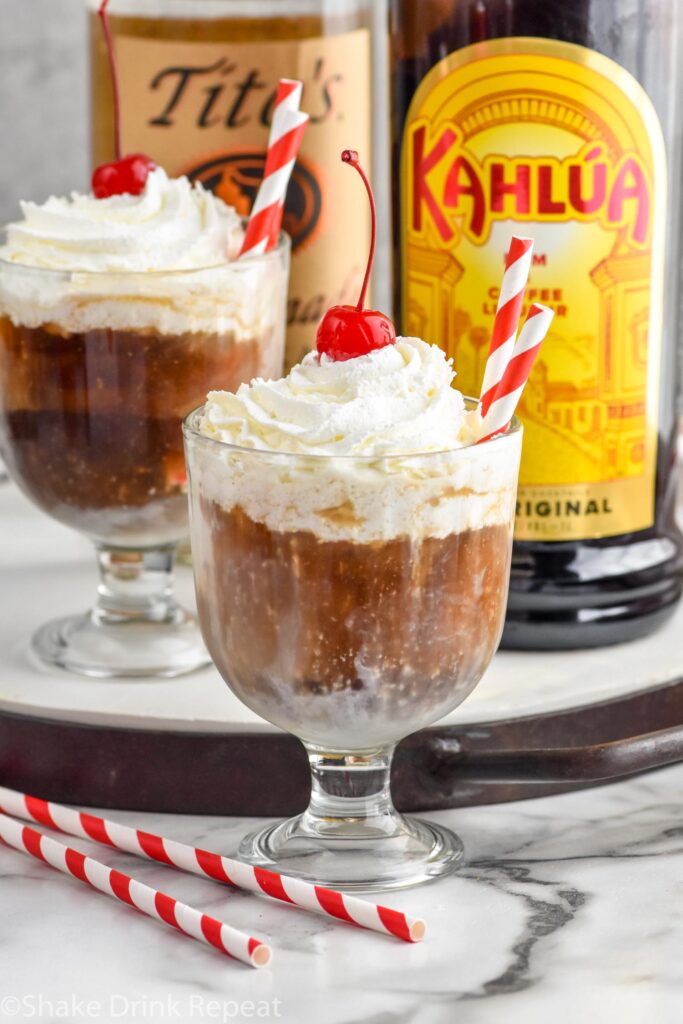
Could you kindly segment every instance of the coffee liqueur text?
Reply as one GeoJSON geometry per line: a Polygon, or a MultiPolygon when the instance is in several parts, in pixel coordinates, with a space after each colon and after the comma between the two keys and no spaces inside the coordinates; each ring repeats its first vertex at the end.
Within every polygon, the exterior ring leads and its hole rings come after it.
{"type": "Polygon", "coordinates": [[[413,130],[409,151],[412,186],[411,228],[416,233],[424,232],[428,218],[443,242],[448,243],[455,237],[454,216],[461,220],[465,235],[476,244],[486,241],[493,221],[509,220],[537,222],[596,221],[608,229],[624,229],[629,243],[641,247],[648,246],[651,225],[652,187],[647,170],[638,154],[625,151],[615,160],[611,159],[604,144],[587,144],[575,155],[562,160],[551,157],[509,157],[493,154],[480,161],[461,144],[461,137],[456,127],[443,127],[435,137],[428,139],[426,124],[418,124],[413,130]]]}

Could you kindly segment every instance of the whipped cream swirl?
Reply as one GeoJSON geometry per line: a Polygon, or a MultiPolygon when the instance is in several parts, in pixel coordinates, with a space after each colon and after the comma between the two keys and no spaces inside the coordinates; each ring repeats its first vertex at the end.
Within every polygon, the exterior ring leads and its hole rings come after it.
{"type": "Polygon", "coordinates": [[[176,335],[196,333],[231,334],[235,341],[258,340],[276,350],[283,348],[283,312],[286,288],[287,254],[275,251],[259,261],[236,260],[244,233],[238,213],[199,184],[192,184],[186,177],[169,178],[162,168],[152,170],[140,195],[123,194],[97,200],[92,194],[73,193],[69,198],[50,197],[44,204],[22,203],[23,219],[9,225],[5,245],[0,248],[0,315],[6,315],[16,324],[31,328],[47,325],[55,335],[106,329],[176,335]]]}
{"type": "Polygon", "coordinates": [[[273,531],[307,531],[321,540],[367,543],[401,537],[439,537],[501,523],[511,532],[521,440],[520,434],[479,446],[473,443],[481,433],[479,412],[468,409],[463,396],[451,386],[455,374],[443,351],[416,338],[399,338],[396,344],[338,363],[312,352],[281,381],[256,380],[235,392],[210,392],[199,426],[200,434],[225,444],[193,444],[193,490],[228,511],[236,507],[273,531]]]}
{"type": "Polygon", "coordinates": [[[169,178],[164,170],[158,167],[149,174],[144,190],[137,196],[125,194],[97,200],[93,195],[74,192],[67,198],[51,196],[44,204],[21,202],[23,220],[8,225],[6,245],[0,247],[0,258],[23,265],[66,271],[117,272],[138,272],[195,269],[217,265],[237,256],[243,235],[240,219],[236,212],[198,183],[194,185],[185,177],[169,178]]]}
{"type": "Polygon", "coordinates": [[[462,394],[451,387],[455,372],[441,349],[416,338],[399,338],[396,343],[358,357],[338,362],[312,351],[283,379],[275,381],[256,380],[240,387],[236,393],[210,392],[201,429],[206,435],[244,447],[300,454],[374,456],[433,452],[458,448],[475,440],[462,394]]]}

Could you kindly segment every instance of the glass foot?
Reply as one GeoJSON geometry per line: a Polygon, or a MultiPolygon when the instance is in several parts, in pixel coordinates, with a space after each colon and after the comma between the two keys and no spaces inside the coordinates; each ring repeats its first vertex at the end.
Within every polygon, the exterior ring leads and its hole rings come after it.
{"type": "Polygon", "coordinates": [[[198,625],[190,614],[177,607],[172,615],[160,621],[133,618],[114,622],[99,621],[93,613],[54,620],[41,627],[32,638],[32,650],[42,663],[90,677],[103,678],[169,678],[189,673],[210,664],[210,658],[203,643],[198,625]]]}
{"type": "Polygon", "coordinates": [[[315,818],[308,812],[247,836],[239,847],[239,857],[252,864],[328,887],[353,892],[370,892],[405,888],[429,882],[455,871],[464,859],[463,843],[456,834],[430,822],[404,817],[393,811],[373,820],[336,819],[328,821],[315,818]]]}

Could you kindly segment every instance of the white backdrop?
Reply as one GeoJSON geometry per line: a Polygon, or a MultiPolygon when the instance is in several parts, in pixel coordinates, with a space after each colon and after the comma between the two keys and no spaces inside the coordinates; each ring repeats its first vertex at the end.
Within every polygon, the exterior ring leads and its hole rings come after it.
{"type": "Polygon", "coordinates": [[[87,184],[88,162],[88,92],[85,0],[0,0],[0,223],[15,217],[19,198],[45,199],[51,192],[64,193],[87,184]]]}

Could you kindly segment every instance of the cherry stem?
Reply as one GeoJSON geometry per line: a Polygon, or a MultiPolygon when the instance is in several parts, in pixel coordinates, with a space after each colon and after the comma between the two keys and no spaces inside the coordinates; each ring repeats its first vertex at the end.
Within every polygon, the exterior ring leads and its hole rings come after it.
{"type": "Polygon", "coordinates": [[[102,0],[98,11],[106,46],[111,77],[113,100],[114,124],[114,145],[116,162],[121,159],[120,118],[120,101],[117,69],[112,36],[106,10],[109,0],[102,0]]]}
{"type": "Polygon", "coordinates": [[[362,285],[357,306],[358,312],[363,310],[374,258],[376,243],[376,209],[374,197],[370,183],[363,169],[360,164],[357,151],[345,150],[342,153],[342,161],[353,166],[363,180],[369,199],[371,215],[371,237],[369,253],[365,274],[362,285]]]}

